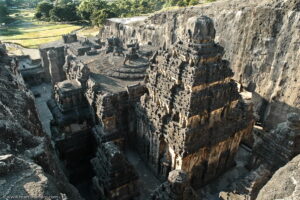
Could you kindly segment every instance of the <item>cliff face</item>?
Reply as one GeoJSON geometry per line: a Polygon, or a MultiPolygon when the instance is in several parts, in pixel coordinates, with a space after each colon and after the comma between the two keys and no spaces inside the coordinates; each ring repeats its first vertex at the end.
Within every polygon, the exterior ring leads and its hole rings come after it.
{"type": "Polygon", "coordinates": [[[298,112],[300,107],[300,80],[297,78],[300,74],[299,66],[300,53],[299,48],[300,4],[298,0],[283,1],[277,0],[256,0],[252,1],[244,0],[225,0],[197,7],[193,7],[154,14],[144,20],[123,23],[116,20],[108,21],[108,25],[100,34],[104,37],[110,34],[114,34],[127,41],[134,37],[138,38],[140,42],[145,43],[151,42],[153,46],[169,46],[182,38],[184,34],[183,28],[189,18],[193,16],[206,15],[214,20],[217,35],[216,39],[225,49],[225,58],[229,60],[232,68],[235,73],[235,80],[240,81],[247,90],[253,92],[256,103],[256,110],[260,116],[260,120],[264,123],[266,128],[274,128],[275,125],[286,120],[286,114],[290,112],[298,112]]]}
{"type": "Polygon", "coordinates": [[[69,184],[60,167],[56,158],[49,139],[44,133],[36,111],[33,94],[26,88],[22,77],[17,71],[17,61],[13,60],[7,56],[5,46],[0,43],[0,198],[11,198],[12,196],[16,199],[32,197],[30,198],[50,196],[60,198],[65,194],[71,199],[80,199],[78,192],[69,184]]]}
{"type": "Polygon", "coordinates": [[[300,161],[300,156],[297,156],[291,161],[286,165],[278,170],[273,176],[269,182],[262,188],[258,195],[257,200],[281,199],[289,200],[298,199],[300,198],[300,190],[299,186],[300,176],[300,167],[299,169],[300,161]]]}

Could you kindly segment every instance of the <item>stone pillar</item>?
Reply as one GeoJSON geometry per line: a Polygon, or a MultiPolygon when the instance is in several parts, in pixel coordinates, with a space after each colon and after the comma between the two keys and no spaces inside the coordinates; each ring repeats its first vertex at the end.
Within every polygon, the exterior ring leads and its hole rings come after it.
{"type": "Polygon", "coordinates": [[[64,80],[63,76],[62,76],[60,67],[58,63],[58,56],[56,52],[56,51],[51,49],[51,50],[48,51],[47,54],[49,61],[49,73],[51,77],[51,80],[53,85],[64,80]]]}

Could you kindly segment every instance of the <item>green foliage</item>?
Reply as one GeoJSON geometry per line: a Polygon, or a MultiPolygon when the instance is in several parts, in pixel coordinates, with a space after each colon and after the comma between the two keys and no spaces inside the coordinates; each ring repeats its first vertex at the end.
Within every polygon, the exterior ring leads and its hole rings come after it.
{"type": "Polygon", "coordinates": [[[35,8],[40,1],[41,0],[25,0],[25,4],[27,7],[28,8],[35,8]]]}
{"type": "Polygon", "coordinates": [[[71,0],[58,0],[53,3],[45,1],[38,4],[36,11],[35,16],[38,19],[49,21],[50,20],[59,22],[66,21],[75,21],[80,19],[78,16],[77,11],[77,7],[78,5],[71,0]]]}
{"type": "Polygon", "coordinates": [[[53,8],[53,5],[50,3],[46,1],[44,1],[42,2],[37,5],[36,12],[41,14],[37,14],[39,15],[41,15],[43,16],[41,17],[46,19],[50,17],[50,12],[53,8]]]}
{"type": "Polygon", "coordinates": [[[91,17],[92,23],[93,25],[100,26],[104,23],[107,18],[109,18],[116,17],[115,13],[107,9],[101,9],[103,10],[99,10],[93,13],[91,17]]]}
{"type": "Polygon", "coordinates": [[[76,5],[72,3],[67,3],[69,4],[59,4],[59,5],[54,7],[50,12],[50,19],[53,21],[74,21],[79,20],[79,16],[78,18],[76,10],[76,5]]]}
{"type": "MultiPolygon", "coordinates": [[[[8,7],[26,8],[31,8],[36,7],[39,2],[41,2],[41,0],[1,0],[4,1],[8,7]]],[[[2,1],[0,0],[0,2],[2,1]]]]}
{"type": "Polygon", "coordinates": [[[97,15],[93,13],[99,12],[100,10],[108,8],[108,3],[104,0],[82,0],[80,4],[77,9],[79,14],[82,18],[86,20],[91,20],[92,22],[91,16],[94,14],[95,17],[97,15]]]}
{"type": "Polygon", "coordinates": [[[165,7],[176,6],[181,6],[179,7],[188,6],[199,4],[199,0],[167,0],[166,5],[165,3],[165,7]]]}
{"type": "Polygon", "coordinates": [[[153,12],[161,9],[163,6],[165,2],[166,1],[160,0],[117,0],[110,6],[114,5],[115,7],[114,11],[115,11],[117,15],[121,17],[125,17],[139,15],[153,12]]]}
{"type": "Polygon", "coordinates": [[[38,12],[36,12],[34,16],[36,17],[34,18],[41,19],[43,17],[42,13],[38,12]]]}
{"type": "Polygon", "coordinates": [[[139,0],[118,0],[109,2],[102,0],[82,0],[78,8],[78,12],[82,18],[86,20],[90,20],[93,24],[98,25],[104,23],[105,19],[112,16],[119,17],[128,17],[145,14],[153,12],[162,9],[163,7],[178,6],[182,6],[193,5],[198,4],[198,0],[139,0]]]}
{"type": "Polygon", "coordinates": [[[72,21],[76,20],[81,19],[89,21],[93,24],[98,26],[104,23],[107,18],[114,17],[128,17],[146,14],[159,10],[166,7],[177,6],[182,6],[195,5],[199,3],[199,0],[116,0],[112,1],[104,0],[80,0],[78,4],[71,0],[52,0],[54,4],[47,3],[49,9],[40,9],[41,5],[45,6],[47,4],[44,2],[39,4],[37,9],[36,18],[47,20],[51,19],[53,21],[72,21]],[[50,5],[52,6],[49,12],[50,5]],[[48,14],[46,11],[43,10],[48,10],[48,14]],[[75,12],[76,9],[77,15],[75,12]]]}
{"type": "Polygon", "coordinates": [[[8,9],[5,3],[0,2],[0,23],[3,23],[7,22],[9,13],[8,9]]]}
{"type": "Polygon", "coordinates": [[[56,3],[56,5],[60,5],[63,6],[69,4],[73,4],[73,0],[57,0],[56,3]]]}
{"type": "Polygon", "coordinates": [[[195,5],[199,4],[199,0],[190,0],[189,3],[189,5],[195,5]]]}

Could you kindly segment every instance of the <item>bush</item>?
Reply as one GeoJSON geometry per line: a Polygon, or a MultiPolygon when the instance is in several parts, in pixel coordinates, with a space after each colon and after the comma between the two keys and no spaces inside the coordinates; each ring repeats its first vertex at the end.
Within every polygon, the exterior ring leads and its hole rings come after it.
{"type": "Polygon", "coordinates": [[[72,3],[68,3],[67,5],[59,5],[54,7],[50,12],[50,19],[53,21],[74,21],[79,20],[79,18],[76,11],[76,5],[72,3]]]}
{"type": "MultiPolygon", "coordinates": [[[[114,17],[129,17],[153,12],[162,9],[163,7],[195,5],[199,3],[199,0],[117,0],[113,1],[101,0],[81,0],[79,5],[72,0],[56,0],[55,6],[48,2],[43,2],[38,5],[36,14],[36,18],[45,20],[60,21],[74,21],[80,19],[89,20],[92,24],[100,26],[107,18],[114,17]]],[[[215,1],[213,0],[206,0],[209,1],[215,1]]]]}
{"type": "Polygon", "coordinates": [[[103,9],[98,11],[97,11],[93,13],[91,17],[92,23],[93,25],[100,26],[103,24],[104,24],[105,20],[108,18],[116,17],[115,13],[114,13],[107,9],[103,9]]]}
{"type": "Polygon", "coordinates": [[[9,13],[6,5],[5,4],[0,2],[0,23],[4,23],[7,22],[9,13]]]}
{"type": "Polygon", "coordinates": [[[80,4],[77,9],[78,14],[84,19],[87,20],[91,20],[92,22],[91,16],[92,18],[92,15],[99,15],[101,10],[105,9],[109,9],[108,4],[105,0],[82,0],[80,4]]]}
{"type": "Polygon", "coordinates": [[[199,4],[199,0],[190,0],[189,3],[189,5],[195,5],[199,4]]]}
{"type": "Polygon", "coordinates": [[[35,14],[35,18],[40,19],[41,19],[43,15],[42,14],[41,12],[36,12],[35,14]]]}
{"type": "Polygon", "coordinates": [[[187,6],[187,3],[186,2],[181,0],[182,1],[178,1],[176,5],[182,7],[187,6]]]}
{"type": "Polygon", "coordinates": [[[48,18],[50,17],[50,12],[53,8],[53,5],[51,3],[44,1],[40,3],[37,6],[36,13],[39,13],[43,16],[41,17],[48,18]]]}

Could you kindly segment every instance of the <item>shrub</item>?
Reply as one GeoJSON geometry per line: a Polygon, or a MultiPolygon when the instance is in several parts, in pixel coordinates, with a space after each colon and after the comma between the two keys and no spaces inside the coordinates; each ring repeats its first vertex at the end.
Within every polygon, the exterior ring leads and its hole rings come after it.
{"type": "Polygon", "coordinates": [[[67,5],[59,5],[54,7],[50,12],[50,19],[53,21],[75,21],[79,19],[79,18],[76,11],[76,5],[72,3],[68,3],[67,5]]]}
{"type": "Polygon", "coordinates": [[[97,11],[93,13],[91,17],[92,23],[93,25],[100,26],[103,24],[104,24],[105,20],[108,18],[116,17],[115,13],[114,13],[107,9],[103,9],[98,11],[97,11]]]}
{"type": "Polygon", "coordinates": [[[36,12],[35,14],[35,18],[40,19],[41,19],[43,15],[42,14],[41,12],[36,12]]]}
{"type": "Polygon", "coordinates": [[[53,5],[51,3],[44,1],[40,3],[37,6],[36,13],[41,13],[44,18],[49,18],[50,16],[50,12],[53,8],[53,5]]]}
{"type": "Polygon", "coordinates": [[[5,4],[0,2],[0,23],[5,23],[7,21],[9,13],[6,5],[5,4]]]}

